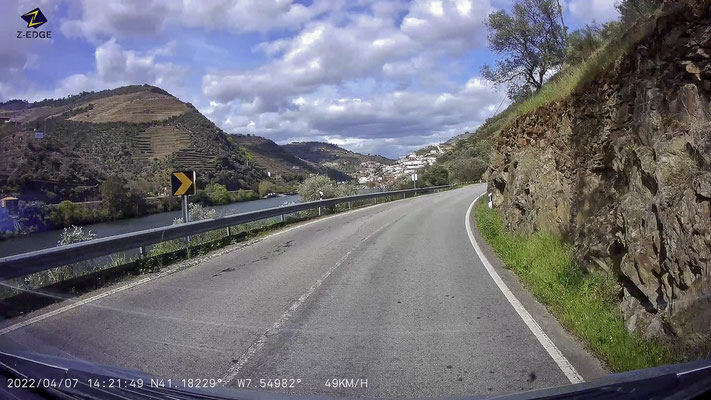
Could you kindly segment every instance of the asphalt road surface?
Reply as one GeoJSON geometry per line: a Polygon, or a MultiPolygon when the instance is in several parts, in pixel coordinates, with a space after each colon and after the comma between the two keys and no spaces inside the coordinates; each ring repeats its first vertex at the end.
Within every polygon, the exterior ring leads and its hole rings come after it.
{"type": "MultiPolygon", "coordinates": [[[[81,307],[68,301],[12,321],[4,321],[0,328],[34,319],[28,325],[1,332],[0,347],[77,358],[134,369],[169,378],[216,378],[228,387],[259,389],[261,379],[287,379],[295,387],[264,390],[300,394],[359,397],[421,397],[499,394],[569,384],[569,380],[507,300],[478,258],[465,229],[465,216],[472,200],[486,189],[481,184],[460,189],[377,205],[287,228],[247,245],[237,245],[206,258],[197,265],[124,288],[118,286],[86,295],[81,307]],[[62,313],[46,314],[58,308],[62,313]]],[[[578,344],[556,329],[539,304],[531,304],[533,317],[541,316],[543,326],[565,354],[586,380],[604,373],[578,344]]]]}

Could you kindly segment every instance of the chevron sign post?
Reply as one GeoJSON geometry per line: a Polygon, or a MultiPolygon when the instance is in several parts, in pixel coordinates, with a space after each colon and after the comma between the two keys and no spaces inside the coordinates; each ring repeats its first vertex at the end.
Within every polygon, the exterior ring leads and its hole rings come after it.
{"type": "MultiPolygon", "coordinates": [[[[171,177],[172,194],[175,196],[182,196],[182,210],[183,222],[186,223],[189,221],[188,204],[188,196],[196,193],[196,171],[181,171],[179,172],[174,172],[171,177]]],[[[188,243],[190,240],[189,236],[186,239],[188,243]]]]}

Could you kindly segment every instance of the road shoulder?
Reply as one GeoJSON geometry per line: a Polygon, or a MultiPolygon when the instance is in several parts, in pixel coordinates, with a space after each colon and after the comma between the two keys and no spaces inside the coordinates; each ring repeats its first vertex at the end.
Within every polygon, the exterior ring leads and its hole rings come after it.
{"type": "Polygon", "coordinates": [[[514,295],[560,351],[575,368],[586,382],[609,374],[610,372],[604,364],[586,349],[585,345],[577,337],[566,331],[554,316],[549,312],[545,306],[536,300],[532,293],[527,290],[514,272],[505,267],[504,263],[500,260],[491,247],[481,235],[472,212],[469,216],[472,233],[478,245],[491,265],[514,295]]]}

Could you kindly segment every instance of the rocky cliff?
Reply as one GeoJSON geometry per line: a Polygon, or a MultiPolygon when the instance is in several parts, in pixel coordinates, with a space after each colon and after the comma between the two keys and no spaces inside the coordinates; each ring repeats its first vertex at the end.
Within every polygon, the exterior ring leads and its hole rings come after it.
{"type": "Polygon", "coordinates": [[[489,190],[494,193],[495,206],[502,209],[508,228],[528,233],[538,230],[555,231],[574,243],[578,257],[587,268],[601,268],[617,275],[620,283],[620,308],[628,328],[649,337],[672,338],[692,351],[711,348],[711,21],[709,15],[709,0],[667,4],[656,16],[649,34],[632,46],[629,52],[598,78],[565,99],[542,107],[515,120],[496,139],[488,176],[489,190]]]}

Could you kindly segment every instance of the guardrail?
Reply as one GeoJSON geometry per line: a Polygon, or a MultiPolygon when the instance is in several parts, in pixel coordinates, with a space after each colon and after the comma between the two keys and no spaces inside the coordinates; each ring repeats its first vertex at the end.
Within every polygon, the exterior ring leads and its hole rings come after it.
{"type": "Polygon", "coordinates": [[[138,249],[143,249],[147,246],[169,240],[181,238],[201,233],[291,213],[357,201],[377,198],[429,192],[450,188],[451,184],[442,186],[365,194],[321,200],[230,215],[213,219],[197,221],[123,234],[57,247],[39,250],[27,253],[0,258],[0,281],[18,277],[53,268],[129,250],[138,249]]]}

